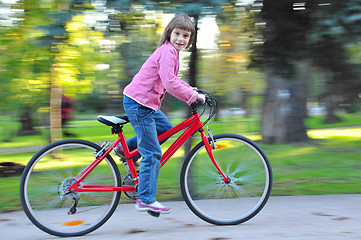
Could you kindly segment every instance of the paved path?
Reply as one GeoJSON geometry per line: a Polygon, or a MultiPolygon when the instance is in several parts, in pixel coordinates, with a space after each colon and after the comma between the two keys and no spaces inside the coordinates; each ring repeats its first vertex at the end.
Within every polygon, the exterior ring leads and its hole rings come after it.
{"type": "Polygon", "coordinates": [[[272,197],[260,213],[248,222],[235,226],[217,226],[211,225],[197,218],[187,207],[184,202],[170,202],[166,204],[172,208],[172,213],[168,215],[163,215],[158,218],[154,218],[145,213],[136,212],[133,205],[120,205],[109,221],[99,229],[85,236],[74,238],[59,238],[46,234],[32,225],[23,212],[0,214],[0,221],[1,239],[12,240],[25,240],[71,239],[76,240],[82,239],[97,240],[117,239],[136,240],[186,240],[190,239],[205,240],[248,239],[254,240],[261,239],[273,240],[286,239],[309,240],[336,240],[361,239],[361,194],[344,195],[299,196],[285,197],[272,197]],[[121,216],[129,216],[124,218],[121,216]]]}

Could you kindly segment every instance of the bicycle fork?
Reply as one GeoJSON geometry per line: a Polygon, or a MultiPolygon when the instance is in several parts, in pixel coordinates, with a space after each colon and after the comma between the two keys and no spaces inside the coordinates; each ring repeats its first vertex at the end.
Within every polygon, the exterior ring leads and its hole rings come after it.
{"type": "Polygon", "coordinates": [[[216,161],[213,154],[212,149],[216,149],[215,140],[214,142],[213,136],[210,130],[207,128],[209,135],[209,141],[207,135],[206,135],[203,127],[200,131],[201,137],[205,145],[205,148],[212,162],[216,168],[218,172],[222,177],[224,182],[228,184],[229,182],[230,184],[230,178],[224,174],[224,173],[216,161]]]}

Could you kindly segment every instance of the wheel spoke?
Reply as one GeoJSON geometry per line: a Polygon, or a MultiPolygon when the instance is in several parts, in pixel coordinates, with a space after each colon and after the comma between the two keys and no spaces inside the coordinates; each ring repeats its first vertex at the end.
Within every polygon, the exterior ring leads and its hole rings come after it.
{"type": "Polygon", "coordinates": [[[270,193],[272,181],[272,172],[268,160],[255,143],[243,137],[232,134],[215,135],[217,148],[213,151],[214,158],[226,176],[230,179],[229,183],[224,181],[209,158],[204,148],[204,143],[198,144],[187,158],[183,166],[181,176],[181,186],[182,192],[187,204],[196,215],[209,222],[220,225],[237,224],[246,221],[260,211],[266,202],[270,193]]]}
{"type": "MultiPolygon", "coordinates": [[[[76,176],[92,162],[94,158],[92,154],[99,146],[83,140],[63,140],[48,146],[50,147],[39,151],[30,161],[22,176],[20,187],[21,187],[20,196],[23,207],[30,220],[37,226],[48,233],[59,236],[76,236],[85,234],[94,230],[102,225],[110,216],[114,211],[119,200],[120,192],[80,192],[82,193],[69,192],[68,189],[76,180],[76,176]],[[74,203],[77,198],[76,211],[74,214],[67,214],[74,203]]],[[[116,186],[120,186],[120,177],[118,169],[116,165],[112,159],[107,157],[86,177],[80,185],[87,183],[96,184],[106,184],[116,186]]]]}

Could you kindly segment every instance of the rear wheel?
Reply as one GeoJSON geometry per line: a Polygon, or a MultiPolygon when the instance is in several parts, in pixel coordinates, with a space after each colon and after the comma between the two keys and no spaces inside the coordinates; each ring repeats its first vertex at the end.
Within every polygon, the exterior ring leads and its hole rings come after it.
{"type": "MultiPolygon", "coordinates": [[[[67,140],[62,140],[48,145],[35,154],[26,167],[22,175],[20,185],[20,197],[22,206],[27,216],[37,227],[50,234],[63,237],[84,235],[98,228],[106,222],[116,209],[120,196],[120,192],[76,192],[68,191],[68,188],[77,180],[76,176],[95,159],[93,153],[99,151],[100,147],[93,143],[84,140],[71,139],[67,140]]],[[[80,184],[101,184],[117,186],[121,186],[119,170],[111,156],[107,156],[80,184]]]]}
{"type": "Polygon", "coordinates": [[[216,161],[224,173],[231,181],[225,182],[215,167],[207,153],[203,142],[196,145],[188,155],[183,165],[181,173],[181,188],[182,194],[189,208],[200,218],[210,223],[218,225],[230,225],[242,223],[254,217],[264,206],[270,195],[272,183],[272,173],[271,166],[264,152],[252,141],[242,136],[231,134],[214,135],[215,147],[212,151],[216,161]]]}

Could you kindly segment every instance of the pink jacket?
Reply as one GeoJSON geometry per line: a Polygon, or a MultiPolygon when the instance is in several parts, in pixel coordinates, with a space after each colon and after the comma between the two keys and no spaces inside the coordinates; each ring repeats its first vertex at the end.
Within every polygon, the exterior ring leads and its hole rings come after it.
{"type": "Polygon", "coordinates": [[[157,110],[159,109],[160,105],[166,91],[172,95],[190,105],[192,103],[197,99],[198,93],[188,84],[182,81],[177,75],[179,71],[179,57],[178,52],[171,43],[166,43],[156,49],[143,65],[138,73],[134,77],[131,83],[124,89],[123,93],[137,102],[152,109],[157,110]]]}

